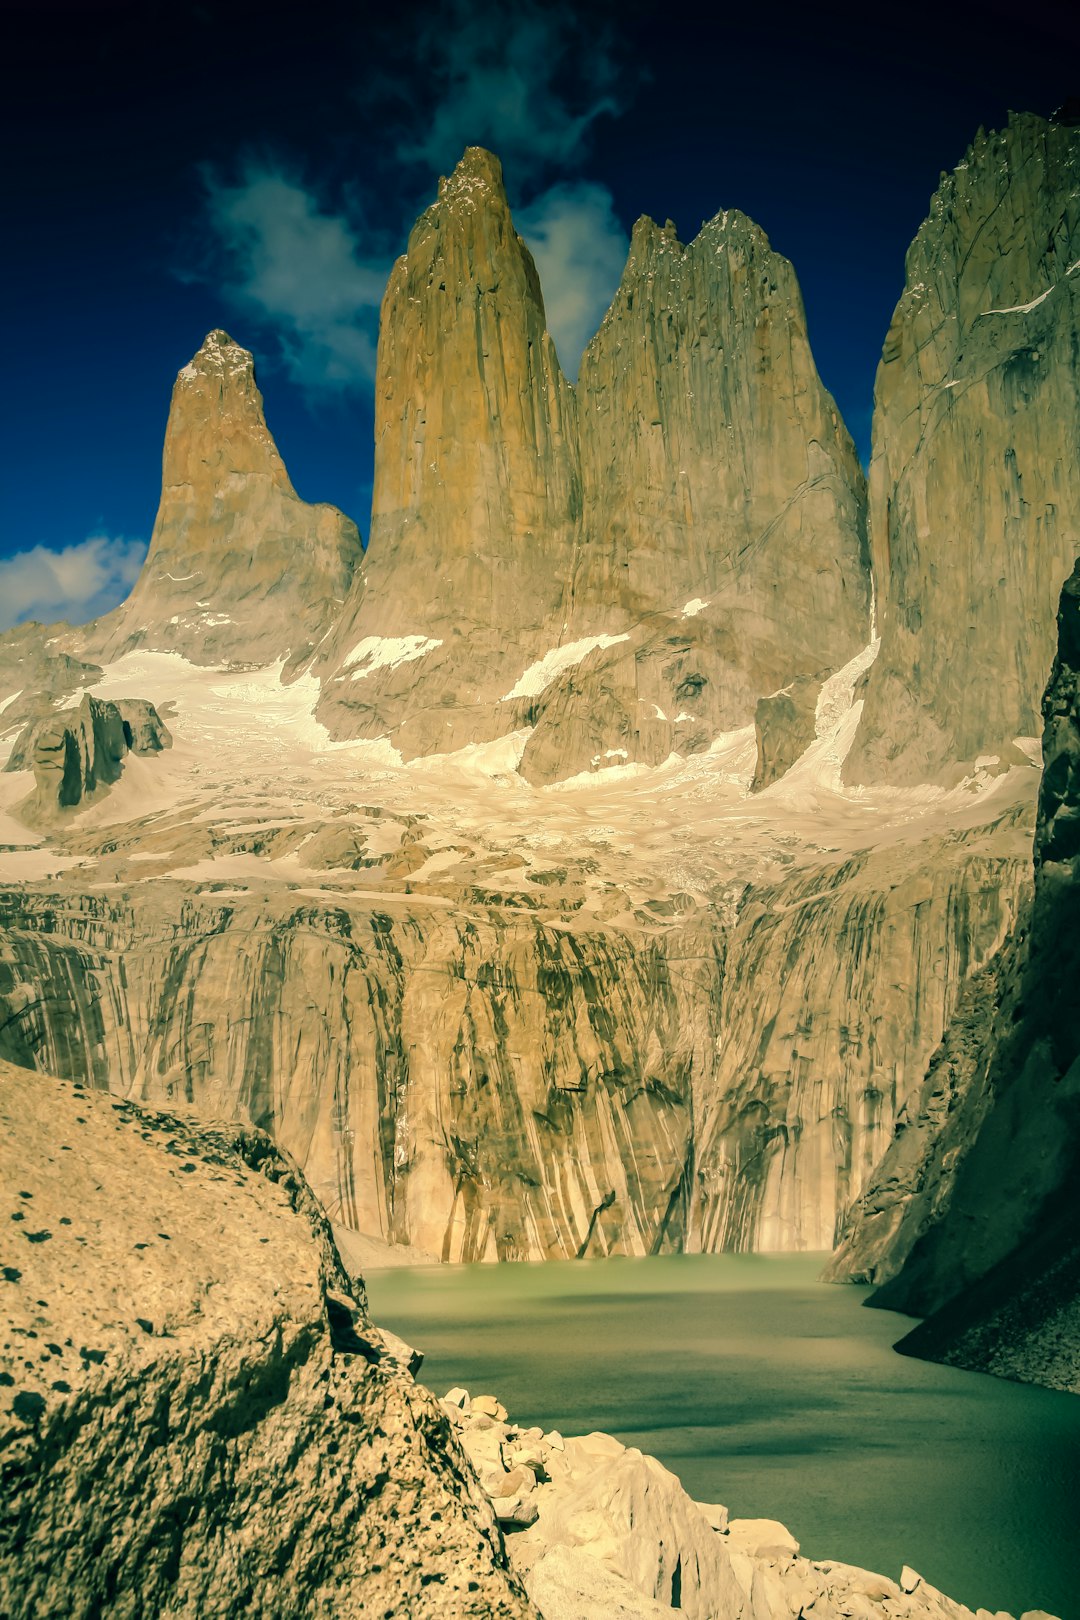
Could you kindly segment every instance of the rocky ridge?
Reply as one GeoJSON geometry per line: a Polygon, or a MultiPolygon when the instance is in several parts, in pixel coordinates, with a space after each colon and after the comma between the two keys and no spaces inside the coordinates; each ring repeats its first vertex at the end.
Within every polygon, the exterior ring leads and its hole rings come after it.
{"type": "Polygon", "coordinates": [[[343,1270],[319,1207],[292,1162],[259,1131],[156,1113],[0,1063],[0,1179],[5,1207],[0,1235],[4,1323],[0,1338],[0,1607],[11,1619],[143,1614],[313,1616],[344,1608],[357,1615],[525,1617],[534,1613],[508,1566],[494,1516],[434,1399],[411,1378],[408,1349],[370,1324],[362,1290],[343,1270]]]}
{"type": "MultiPolygon", "coordinates": [[[[388,290],[380,363],[379,569],[350,570],[356,547],[333,513],[297,501],[269,438],[247,354],[216,333],[177,381],[159,529],[140,594],[86,637],[17,632],[0,645],[6,745],[77,692],[100,704],[138,698],[167,711],[175,746],[152,763],[132,758],[108,796],[34,832],[20,815],[29,773],[0,776],[3,1050],[13,1060],[161,1101],[185,1099],[270,1126],[302,1161],[335,1212],[369,1232],[452,1258],[649,1251],[656,1247],[829,1246],[843,1205],[861,1191],[972,977],[991,962],[1026,905],[1034,744],[973,769],[954,787],[844,786],[845,759],[870,703],[884,642],[862,645],[866,578],[858,467],[812,366],[792,270],[741,214],[719,215],[685,248],[671,227],[639,226],[620,293],[571,392],[546,337],[536,271],[515,233],[495,160],[473,150],[419,223],[388,290]],[[281,533],[295,550],[317,520],[336,538],[297,585],[327,643],[312,663],[269,627],[280,607],[281,533]],[[211,555],[224,593],[252,584],[256,639],[179,611],[211,555]],[[821,620],[786,636],[799,675],[774,663],[784,558],[821,620]],[[318,715],[337,727],[346,690],[361,738],[331,738],[318,715]],[[143,613],[152,645],[134,647],[124,627],[143,613]]],[[[1025,117],[1009,140],[1057,153],[1060,135],[1025,117]]]]}
{"type": "Polygon", "coordinates": [[[870,529],[882,651],[868,679],[862,723],[845,768],[850,781],[946,780],[977,756],[1009,757],[1014,737],[1038,735],[1040,698],[1054,651],[1054,614],[1060,585],[1074,562],[1080,475],[1075,449],[1080,431],[1076,357],[1080,320],[1080,128],[1026,114],[1012,114],[1003,132],[979,134],[957,168],[943,179],[907,256],[905,288],[893,317],[876,378],[870,487],[870,529]]]}
{"type": "Polygon", "coordinates": [[[441,1404],[413,1380],[418,1356],[369,1320],[362,1282],[347,1276],[319,1205],[293,1162],[263,1133],[174,1111],[158,1113],[0,1063],[0,1164],[8,1217],[0,1228],[0,1279],[6,1310],[0,1361],[0,1600],[12,1620],[30,1616],[231,1615],[243,1607],[300,1620],[338,1610],[385,1619],[450,1615],[592,1620],[687,1613],[697,1620],[780,1620],[802,1606],[831,1619],[974,1620],[907,1568],[898,1582],[842,1564],[806,1560],[781,1524],[730,1518],[726,1508],[693,1502],[661,1464],[603,1433],[571,1438],[513,1425],[496,1399],[453,1390],[441,1404]]]}
{"type": "MultiPolygon", "coordinates": [[[[650,1620],[686,1613],[694,1620],[773,1620],[802,1613],[834,1620],[975,1620],[970,1610],[941,1593],[906,1565],[896,1580],[837,1561],[813,1561],[801,1555],[797,1540],[778,1521],[730,1517],[727,1507],[692,1501],[675,1476],[654,1459],[602,1432],[572,1438],[514,1424],[496,1398],[455,1388],[441,1402],[507,1534],[508,1556],[546,1620],[650,1620]]],[[[1030,1610],[1023,1620],[1051,1620],[1030,1610]]],[[[978,1620],[991,1620],[987,1610],[978,1610],[978,1620]]]]}
{"type": "Polygon", "coordinates": [[[76,707],[31,723],[16,741],[4,770],[33,772],[36,790],[23,808],[28,820],[49,816],[87,804],[119,780],[125,757],[130,753],[153,755],[172,745],[171,735],[152,704],[140,699],[123,699],[115,703],[84,695],[76,707]]]}
{"type": "Polygon", "coordinates": [[[1075,1234],[1073,1191],[1078,1170],[1076,1116],[1080,1093],[1080,1022],[1076,1009],[1078,885],[1080,866],[1080,570],[1078,563],[1060,595],[1057,654],[1043,703],[1045,762],[1034,845],[1035,887],[1030,912],[994,961],[970,984],[957,1017],[950,1022],[921,1092],[901,1115],[898,1132],[851,1215],[830,1273],[880,1282],[874,1303],[930,1318],[904,1342],[911,1352],[1058,1387],[1080,1391],[1080,1255],[1075,1234]]]}

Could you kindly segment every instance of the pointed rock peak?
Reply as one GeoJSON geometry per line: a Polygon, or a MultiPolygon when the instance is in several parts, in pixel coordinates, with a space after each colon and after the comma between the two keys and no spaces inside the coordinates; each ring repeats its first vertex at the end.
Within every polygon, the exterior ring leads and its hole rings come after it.
{"type": "Polygon", "coordinates": [[[219,328],[209,333],[193,358],[178,374],[178,382],[189,382],[199,377],[213,376],[220,379],[235,378],[254,378],[254,363],[252,353],[233,341],[227,333],[219,328]]]}
{"type": "Polygon", "coordinates": [[[505,204],[507,200],[501,162],[493,153],[479,146],[472,146],[465,149],[464,154],[449,178],[443,177],[439,179],[438,194],[439,200],[451,200],[455,197],[474,193],[481,189],[493,192],[498,200],[505,204]]]}
{"type": "Polygon", "coordinates": [[[633,225],[631,237],[631,256],[652,251],[672,250],[679,252],[683,252],[683,245],[679,239],[677,227],[669,218],[662,227],[648,215],[642,215],[633,225]]]}
{"type": "Polygon", "coordinates": [[[772,251],[768,237],[762,228],[750,217],[737,208],[719,210],[711,219],[703,223],[698,237],[707,241],[723,238],[725,242],[748,241],[766,252],[772,251]]]}

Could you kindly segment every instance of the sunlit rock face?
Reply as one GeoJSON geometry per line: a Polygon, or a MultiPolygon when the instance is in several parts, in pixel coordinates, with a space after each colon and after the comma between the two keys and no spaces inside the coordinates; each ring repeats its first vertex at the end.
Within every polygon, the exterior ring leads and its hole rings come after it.
{"type": "Polygon", "coordinates": [[[925,1066],[967,976],[996,952],[1013,927],[1028,885],[1018,838],[1000,826],[993,837],[927,839],[904,850],[866,854],[798,876],[773,888],[748,891],[728,947],[715,1065],[701,1093],[696,1140],[696,1184],[691,1228],[693,1244],[707,1250],[832,1249],[840,1216],[888,1145],[897,1113],[925,1066]]]}
{"type": "Polygon", "coordinates": [[[363,1289],[341,1267],[325,1218],[295,1165],[259,1131],[145,1110],[0,1063],[0,1169],[5,1336],[0,1351],[0,1605],[5,1615],[93,1617],[169,1613],[225,1618],[247,1610],[280,1620],[312,1620],[334,1611],[411,1620],[448,1614],[521,1620],[536,1614],[509,1569],[492,1511],[433,1397],[412,1380],[408,1349],[369,1322],[363,1289]]]}
{"type": "Polygon", "coordinates": [[[198,663],[297,661],[310,653],[340,610],[362,553],[357,527],[332,505],[310,505],[297,497],[266,422],[251,355],[221,331],[213,331],[176,378],[166,431],[160,504],[145,565],[128,600],[86,632],[80,642],[97,661],[139,647],[178,651],[198,663]]]}
{"type": "MultiPolygon", "coordinates": [[[[1024,836],[1008,824],[801,870],[773,884],[747,887],[736,907],[657,899],[652,926],[587,924],[555,905],[497,903],[443,884],[433,896],[413,877],[375,899],[191,893],[190,885],[149,884],[93,895],[5,891],[0,898],[0,1054],[160,1104],[185,1100],[207,1114],[239,1116],[272,1132],[297,1158],[336,1220],[455,1261],[696,1250],[829,1248],[840,1215],[888,1143],[897,1110],[925,1069],[967,976],[992,956],[1012,924],[1025,884],[1024,836]]],[[[292,843],[314,848],[301,823],[292,843]]]]}
{"type": "Polygon", "coordinates": [[[443,751],[532,727],[521,771],[537,784],[625,761],[649,763],[703,749],[719,734],[752,721],[756,700],[793,679],[839,668],[866,642],[869,602],[862,475],[849,437],[816,373],[794,272],[754,224],[736,212],[717,216],[688,247],[648,220],[639,221],[617,297],[582,363],[577,391],[563,377],[547,328],[532,256],[514,230],[497,159],[471,148],[417,225],[391,276],[382,312],[376,394],[376,461],[371,540],[361,584],[323,656],[329,683],[321,714],[337,735],[389,738],[405,756],[443,751]]]}
{"type": "Polygon", "coordinates": [[[481,148],[470,148],[415,226],[390,278],[382,308],[376,382],[376,447],[371,536],[365,570],[332,641],[325,666],[333,673],[323,712],[346,735],[377,736],[392,730],[395,745],[407,755],[451,749],[513,729],[513,708],[499,702],[526,666],[559,639],[581,501],[574,391],[563,375],[546,326],[542,294],[532,255],[514,229],[499,161],[481,148]]]}
{"type": "Polygon", "coordinates": [[[1062,590],[1058,620],[1058,650],[1043,705],[1045,762],[1034,847],[1035,900],[1005,949],[972,983],[927,1075],[926,1083],[904,1113],[896,1136],[847,1222],[843,1243],[832,1263],[830,1275],[882,1282],[875,1302],[914,1314],[939,1313],[911,1336],[911,1352],[1080,1392],[1080,1256],[1075,1227],[1075,1188],[1080,1162],[1080,1019],[1076,994],[1080,959],[1080,564],[1062,590]]]}
{"type": "Polygon", "coordinates": [[[1004,132],[979,135],[956,170],[943,178],[908,255],[905,289],[893,317],[876,380],[870,491],[871,532],[882,650],[868,684],[862,727],[846,766],[851,781],[943,779],[979,755],[1007,755],[1014,737],[1039,733],[1039,702],[1053,653],[1053,623],[1058,590],[1075,557],[1080,506],[1080,401],[1076,360],[1080,315],[1080,129],[1014,114],[1004,132]]]}
{"type": "Polygon", "coordinates": [[[715,216],[686,247],[672,225],[639,219],[617,297],[582,359],[578,387],[584,513],[568,615],[573,635],[604,629],[631,632],[629,647],[593,655],[588,669],[574,670],[548,692],[522,765],[533,780],[595,768],[593,755],[615,747],[646,763],[707,747],[714,736],[753,722],[755,702],[796,679],[838,669],[866,643],[869,614],[863,478],[850,437],[815,369],[795,272],[752,221],[734,209],[715,216]]]}
{"type": "MultiPolygon", "coordinates": [[[[33,839],[8,812],[34,785],[0,774],[0,1052],[16,1063],[265,1125],[298,1157],[336,1219],[452,1260],[687,1249],[826,1248],[918,1088],[950,1018],[965,1008],[1026,904],[1035,773],[1028,761],[954,791],[920,787],[916,756],[901,787],[844,788],[840,768],[860,718],[882,713],[872,662],[858,467],[810,356],[793,272],[743,215],[720,215],[686,248],[671,228],[639,225],[622,287],[571,391],[550,348],[533,263],[514,231],[496,161],[474,149],[440,190],[390,279],[380,345],[375,537],[342,608],[355,545],[337,514],[296,500],[268,436],[246,354],[217,333],[177,382],[159,534],[133,599],[81,640],[35,633],[0,640],[4,746],[80,686],[94,702],[146,698],[167,717],[175,748],[125,771],[107,797],[33,839]],[[183,617],[203,567],[221,595],[205,612],[239,621],[228,605],[249,582],[253,611],[242,627],[183,617]],[[283,540],[287,532],[315,572],[285,577],[283,540]],[[53,685],[28,700],[21,689],[34,674],[53,685]],[[329,552],[303,540],[325,521],[329,552]],[[317,630],[323,650],[298,666],[317,630]]],[[[928,693],[955,637],[932,575],[920,581],[928,693]]],[[[1007,141],[1059,142],[1062,132],[1022,120],[1007,141]]],[[[1065,399],[1072,360],[1055,349],[1055,388],[1065,399]]],[[[1002,605],[998,647],[1024,639],[1002,605]]],[[[1004,475],[979,464],[984,494],[1004,475]]],[[[887,633],[898,585],[882,593],[887,633]]],[[[879,410],[885,455],[894,418],[879,410]]],[[[901,694],[895,736],[910,734],[901,694]]]]}

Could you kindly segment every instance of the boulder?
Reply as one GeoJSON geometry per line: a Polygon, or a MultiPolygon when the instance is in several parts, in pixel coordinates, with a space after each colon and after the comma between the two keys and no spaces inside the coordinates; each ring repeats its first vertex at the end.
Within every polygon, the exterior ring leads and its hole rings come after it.
{"type": "Polygon", "coordinates": [[[0,1063],[0,1284],[6,1327],[0,1351],[0,1612],[16,1620],[87,1620],[169,1614],[223,1620],[247,1611],[274,1620],[315,1620],[331,1612],[414,1620],[453,1615],[523,1620],[534,1614],[506,1561],[495,1518],[435,1399],[419,1387],[368,1315],[362,1287],[351,1283],[335,1251],[327,1221],[294,1162],[263,1133],[250,1127],[208,1124],[185,1112],[158,1113],[88,1089],[0,1063]]]}

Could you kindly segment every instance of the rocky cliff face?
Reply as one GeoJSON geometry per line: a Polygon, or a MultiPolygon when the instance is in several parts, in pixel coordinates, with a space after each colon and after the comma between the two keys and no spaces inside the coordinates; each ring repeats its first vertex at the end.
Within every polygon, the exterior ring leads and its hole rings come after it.
{"type": "Polygon", "coordinates": [[[1080,1390],[1080,1264],[1075,1237],[1074,1194],[1080,1148],[1080,1016],[1077,1012],[1080,791],[1080,564],[1061,594],[1058,651],[1043,705],[1045,762],[1035,843],[1035,893],[1029,923],[970,988],[961,1015],[949,1025],[918,1102],[901,1119],[901,1129],[853,1212],[845,1240],[833,1263],[832,1274],[883,1281],[875,1302],[915,1314],[941,1312],[910,1337],[914,1352],[1080,1390]]]}
{"type": "MultiPolygon", "coordinates": [[[[844,860],[821,858],[786,877],[721,891],[705,906],[684,892],[606,922],[589,913],[627,899],[608,876],[535,866],[538,882],[493,871],[468,887],[434,856],[434,832],[352,821],[257,831],[250,821],[224,843],[200,810],[193,825],[218,859],[180,867],[205,881],[137,882],[148,868],[106,853],[102,892],[5,890],[0,909],[0,1051],[10,1059],[159,1103],[182,1101],[267,1128],[295,1155],[336,1220],[452,1260],[540,1258],[680,1249],[829,1248],[839,1216],[887,1144],[896,1112],[925,1068],[967,977],[991,957],[1012,925],[1025,888],[1024,834],[1005,822],[844,860]],[[308,897],[266,886],[257,876],[271,856],[308,897]]],[[[127,847],[164,880],[186,833],[176,815],[127,847]]],[[[116,849],[115,826],[78,838],[79,850],[116,849]]]]}
{"type": "Polygon", "coordinates": [[[538,784],[618,760],[657,763],[675,750],[690,754],[752,718],[756,699],[793,680],[842,666],[867,640],[868,586],[862,477],[850,439],[815,371],[794,271],[744,215],[721,214],[686,248],[669,227],[639,221],[619,293],[584,359],[576,392],[562,375],[547,331],[536,268],[513,227],[497,160],[472,148],[416,226],[386,290],[380,337],[372,536],[363,581],[325,660],[331,678],[321,714],[341,735],[389,736],[406,756],[443,751],[529,728],[522,773],[538,784]]]}
{"type": "Polygon", "coordinates": [[[176,378],[165,437],[161,500],[145,565],[128,601],[84,633],[77,644],[100,662],[136,647],[178,651],[194,663],[297,661],[309,655],[341,607],[362,554],[356,525],[330,505],[310,505],[297,497],[266,423],[251,354],[220,331],[214,331],[176,378]]]}
{"type": "Polygon", "coordinates": [[[998,134],[979,134],[955,172],[944,177],[907,258],[906,285],[887,336],[875,388],[874,445],[870,476],[871,531],[882,651],[869,680],[862,725],[846,767],[852,781],[942,779],[979,755],[1007,755],[1014,737],[1038,734],[1040,697],[1053,653],[1053,619],[1059,584],[1074,563],[1080,502],[1080,396],[1076,358],[1080,318],[1080,130],[1024,114],[998,134]]]}
{"type": "MultiPolygon", "coordinates": [[[[380,348],[376,521],[370,567],[339,610],[356,544],[340,515],[297,501],[264,425],[248,355],[216,333],[177,382],[161,517],[144,579],[129,603],[61,656],[40,633],[0,644],[13,735],[79,682],[93,703],[166,702],[177,746],[155,762],[145,796],[131,778],[38,837],[5,812],[32,788],[24,775],[0,776],[2,925],[0,1050],[14,1061],[160,1101],[183,1099],[269,1127],[301,1160],[330,1207],[349,1224],[454,1259],[709,1248],[826,1247],[918,1087],[946,1025],[1026,905],[1030,762],[955,789],[878,786],[846,790],[840,770],[862,713],[864,754],[895,670],[902,580],[924,605],[928,693],[954,621],[898,544],[882,602],[890,643],[882,685],[853,689],[868,664],[860,479],[846,434],[814,371],[793,272],[743,215],[720,215],[686,248],[671,229],[640,224],[621,289],[571,391],[553,357],[532,261],[514,232],[496,161],[471,150],[418,224],[389,285],[380,348]],[[25,671],[58,683],[25,708],[25,671]],[[324,650],[299,670],[300,650],[334,620],[324,650]],[[300,574],[284,575],[315,531],[323,535],[300,574]],[[263,660],[239,676],[199,658],[263,660]]],[[[940,300],[963,270],[992,150],[1010,159],[996,222],[1029,168],[1053,179],[1067,133],[1024,119],[982,153],[965,214],[960,177],[913,252],[912,266],[944,253],[940,300]]],[[[920,463],[882,381],[877,478],[897,432],[897,489],[920,463]]],[[[995,399],[1012,362],[988,362],[962,400],[995,399]]],[[[1055,336],[1046,388],[1067,397],[1072,358],[1055,336]]],[[[961,471],[988,502],[1000,472],[980,462],[961,471]]],[[[1037,318],[1073,295],[1069,266],[1037,318]]],[[[1014,273],[1010,235],[985,274],[1014,273]]],[[[915,360],[894,363],[905,389],[916,389],[915,360]]],[[[937,412],[962,392],[936,381],[937,412]]]]}
{"type": "Polygon", "coordinates": [[[672,226],[638,221],[620,289],[581,365],[578,392],[584,511],[568,615],[572,634],[630,630],[629,646],[595,656],[550,688],[522,763],[528,774],[589,769],[597,749],[623,747],[629,758],[655,763],[672,751],[695,753],[719,734],[752,722],[756,700],[792,681],[842,667],[868,640],[869,601],[862,474],[850,438],[816,372],[795,272],[754,223],[733,209],[718,215],[685,247],[672,226]]]}
{"type": "Polygon", "coordinates": [[[261,1133],[155,1113],[0,1063],[1,1284],[5,1319],[0,1357],[0,1608],[14,1620],[152,1613],[315,1617],[336,1609],[366,1616],[527,1616],[534,1613],[507,1564],[493,1514],[435,1400],[414,1382],[397,1344],[369,1323],[362,1287],[349,1282],[323,1216],[296,1167],[261,1133]]]}

